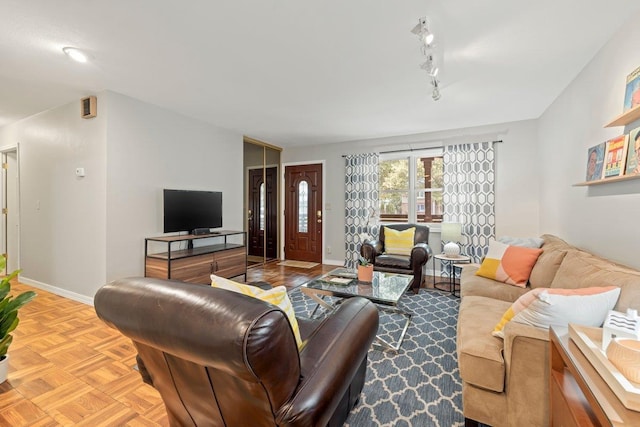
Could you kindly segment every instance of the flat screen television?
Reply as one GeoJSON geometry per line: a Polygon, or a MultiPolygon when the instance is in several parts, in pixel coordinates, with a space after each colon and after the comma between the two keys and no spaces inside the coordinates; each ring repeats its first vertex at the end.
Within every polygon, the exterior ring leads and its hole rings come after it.
{"type": "Polygon", "coordinates": [[[164,233],[185,231],[192,232],[197,229],[218,228],[222,227],[222,192],[216,191],[203,191],[181,190],[164,189],[163,197],[164,211],[164,233]]]}

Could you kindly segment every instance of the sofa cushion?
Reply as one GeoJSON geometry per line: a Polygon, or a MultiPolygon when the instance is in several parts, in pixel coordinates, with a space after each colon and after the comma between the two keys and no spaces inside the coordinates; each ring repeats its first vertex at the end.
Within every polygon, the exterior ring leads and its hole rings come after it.
{"type": "Polygon", "coordinates": [[[522,288],[514,286],[506,286],[501,282],[475,275],[475,273],[478,269],[478,265],[468,265],[463,267],[461,275],[461,297],[464,298],[468,296],[482,296],[497,299],[511,303],[529,290],[529,288],[522,288]]]}
{"type": "Polygon", "coordinates": [[[384,242],[385,253],[389,254],[406,255],[410,255],[414,244],[414,237],[416,228],[412,227],[402,231],[393,229],[388,227],[384,227],[385,244],[384,242]]]}
{"type": "Polygon", "coordinates": [[[462,299],[460,306],[457,333],[457,344],[458,360],[462,381],[479,387],[497,392],[503,392],[505,381],[505,362],[503,356],[503,343],[501,339],[492,336],[491,332],[503,314],[509,307],[511,303],[480,296],[467,296],[462,299]]]}
{"type": "Polygon", "coordinates": [[[566,326],[570,323],[596,327],[600,327],[609,311],[615,306],[621,290],[615,286],[573,289],[552,288],[537,288],[518,298],[504,314],[496,325],[492,334],[497,337],[504,338],[503,329],[509,321],[521,323],[540,328],[547,328],[552,325],[566,326]]]}
{"type": "Polygon", "coordinates": [[[525,287],[529,278],[532,269],[538,257],[542,253],[542,249],[527,248],[519,246],[512,246],[493,240],[489,244],[489,248],[484,260],[476,273],[477,275],[509,284],[521,287],[525,287]]]}
{"type": "Polygon", "coordinates": [[[532,289],[550,286],[563,260],[568,251],[555,248],[549,248],[542,246],[543,251],[538,258],[531,272],[529,280],[529,284],[532,289]]]}
{"type": "Polygon", "coordinates": [[[582,251],[573,249],[568,252],[561,264],[550,287],[555,288],[575,288],[608,286],[613,285],[621,288],[620,296],[614,310],[625,312],[629,308],[640,309],[640,271],[625,267],[582,251]]]}
{"type": "Polygon", "coordinates": [[[384,254],[376,257],[375,262],[375,267],[393,268],[402,269],[411,269],[410,261],[410,257],[401,255],[384,254]]]}
{"type": "Polygon", "coordinates": [[[299,327],[293,308],[292,304],[286,292],[286,287],[282,286],[278,286],[268,290],[264,290],[254,286],[242,284],[215,275],[211,275],[211,286],[222,289],[238,293],[264,301],[276,306],[284,312],[288,319],[292,329],[298,348],[302,350],[303,344],[299,327]]]}

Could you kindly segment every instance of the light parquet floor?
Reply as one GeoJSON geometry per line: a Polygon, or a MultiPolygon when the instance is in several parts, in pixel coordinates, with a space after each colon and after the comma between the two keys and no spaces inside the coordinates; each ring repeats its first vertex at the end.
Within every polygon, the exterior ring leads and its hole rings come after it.
{"type": "MultiPolygon", "coordinates": [[[[39,296],[20,310],[20,324],[13,333],[14,341],[9,350],[9,379],[0,386],[0,426],[28,426],[32,427],[67,426],[167,426],[168,422],[162,400],[154,388],[142,382],[139,373],[134,370],[136,352],[131,342],[98,319],[93,307],[16,282],[12,287],[12,296],[27,290],[35,290],[39,296]]],[[[264,281],[276,285],[294,287],[337,267],[321,264],[309,270],[269,264],[248,269],[247,282],[264,281]]]]}

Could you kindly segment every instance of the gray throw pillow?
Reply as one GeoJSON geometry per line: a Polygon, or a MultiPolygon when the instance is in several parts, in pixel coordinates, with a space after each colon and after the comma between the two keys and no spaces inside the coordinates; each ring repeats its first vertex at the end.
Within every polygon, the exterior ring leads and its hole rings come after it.
{"type": "Polygon", "coordinates": [[[499,237],[497,240],[502,243],[510,245],[531,248],[539,248],[543,245],[544,241],[542,238],[533,237],[527,238],[522,238],[506,236],[499,237]]]}

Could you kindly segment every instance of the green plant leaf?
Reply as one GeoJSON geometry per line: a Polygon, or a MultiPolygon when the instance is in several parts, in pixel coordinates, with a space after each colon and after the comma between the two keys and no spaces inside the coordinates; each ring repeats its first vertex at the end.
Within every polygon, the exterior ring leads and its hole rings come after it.
{"type": "Polygon", "coordinates": [[[0,300],[2,300],[9,294],[10,290],[10,284],[8,281],[6,282],[3,280],[0,284],[0,300]]]}
{"type": "Polygon", "coordinates": [[[7,314],[0,322],[0,338],[4,338],[7,335],[13,330],[14,330],[17,325],[18,318],[17,317],[17,311],[12,312],[7,314]]]}
{"type": "Polygon", "coordinates": [[[11,335],[8,335],[1,340],[0,341],[0,357],[5,356],[13,338],[11,335]]]}
{"type": "Polygon", "coordinates": [[[32,291],[27,291],[17,296],[15,299],[14,299],[9,302],[5,310],[9,312],[13,311],[17,311],[21,307],[36,297],[36,293],[32,291]]]}

